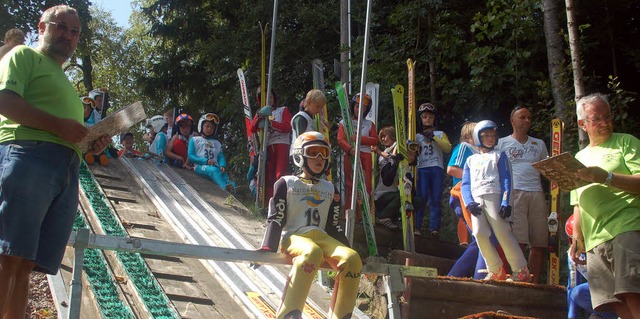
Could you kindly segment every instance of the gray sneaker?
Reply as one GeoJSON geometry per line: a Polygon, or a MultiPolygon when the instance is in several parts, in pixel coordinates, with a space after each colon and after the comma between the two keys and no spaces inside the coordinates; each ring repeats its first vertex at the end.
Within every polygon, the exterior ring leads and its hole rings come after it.
{"type": "Polygon", "coordinates": [[[390,229],[395,230],[399,228],[399,226],[392,221],[391,218],[381,218],[377,220],[377,224],[378,224],[390,229]]]}

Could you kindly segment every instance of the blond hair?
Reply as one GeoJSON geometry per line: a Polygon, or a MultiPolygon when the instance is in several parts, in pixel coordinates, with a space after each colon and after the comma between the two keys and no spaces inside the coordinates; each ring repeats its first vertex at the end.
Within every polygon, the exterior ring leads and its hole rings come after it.
{"type": "Polygon", "coordinates": [[[305,100],[305,106],[313,102],[325,105],[327,100],[326,97],[322,91],[318,89],[311,89],[307,94],[305,100]]]}
{"type": "Polygon", "coordinates": [[[460,138],[460,142],[466,142],[473,141],[473,132],[477,122],[473,122],[469,121],[464,123],[461,129],[460,138]]]}

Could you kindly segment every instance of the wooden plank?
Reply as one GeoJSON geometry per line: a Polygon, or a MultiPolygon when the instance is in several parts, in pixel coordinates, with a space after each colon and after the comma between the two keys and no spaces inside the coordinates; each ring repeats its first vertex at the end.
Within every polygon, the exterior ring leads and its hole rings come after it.
{"type": "Polygon", "coordinates": [[[128,129],[135,124],[146,118],[146,115],[141,102],[138,101],[109,115],[91,127],[89,133],[78,145],[83,153],[87,151],[91,146],[91,144],[103,135],[113,136],[128,129]]]}

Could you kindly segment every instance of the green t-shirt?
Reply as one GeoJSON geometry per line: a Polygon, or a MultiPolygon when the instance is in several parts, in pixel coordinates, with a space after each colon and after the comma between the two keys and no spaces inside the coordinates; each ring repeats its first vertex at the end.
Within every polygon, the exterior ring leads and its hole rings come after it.
{"type": "MultiPolygon", "coordinates": [[[[640,195],[631,194],[613,187],[609,187],[599,183],[592,183],[571,192],[571,205],[580,205],[580,219],[581,229],[585,238],[585,249],[590,250],[600,244],[610,240],[621,233],[640,230],[640,195]]],[[[614,133],[607,141],[595,147],[586,147],[574,156],[587,167],[598,166],[609,172],[628,175],[640,174],[640,140],[632,135],[619,133],[614,133]]]]}
{"type": "MultiPolygon", "coordinates": [[[[76,91],[58,63],[39,51],[26,46],[19,46],[0,60],[0,90],[9,90],[15,92],[34,107],[60,118],[74,119],[83,124],[84,109],[76,91]]],[[[0,142],[16,140],[30,140],[51,142],[63,145],[73,149],[81,156],[80,150],[77,145],[70,143],[51,133],[18,124],[0,114],[0,142]]]]}

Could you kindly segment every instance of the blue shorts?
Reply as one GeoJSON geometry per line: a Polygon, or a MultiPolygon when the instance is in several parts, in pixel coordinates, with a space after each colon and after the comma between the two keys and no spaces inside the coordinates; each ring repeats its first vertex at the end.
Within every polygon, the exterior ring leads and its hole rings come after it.
{"type": "Polygon", "coordinates": [[[59,268],[78,208],[78,189],[79,157],[73,149],[55,143],[32,141],[13,141],[0,144],[0,254],[20,257],[36,262],[35,270],[54,275],[59,268]]]}

